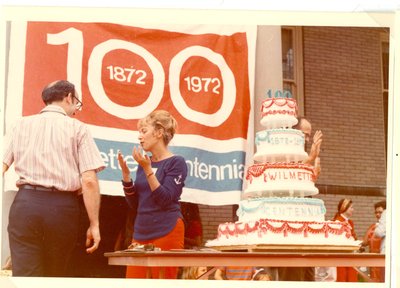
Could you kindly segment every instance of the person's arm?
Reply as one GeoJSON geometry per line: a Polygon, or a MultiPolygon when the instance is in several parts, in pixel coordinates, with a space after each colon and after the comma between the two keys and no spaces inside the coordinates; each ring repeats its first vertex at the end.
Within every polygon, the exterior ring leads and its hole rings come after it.
{"type": "Polygon", "coordinates": [[[361,245],[367,247],[365,246],[370,246],[370,240],[372,237],[377,224],[373,223],[375,224],[370,225],[370,226],[366,232],[364,236],[363,241],[361,245]]]}
{"type": "Polygon", "coordinates": [[[162,185],[161,184],[153,172],[150,159],[148,155],[142,153],[142,150],[139,146],[138,148],[134,147],[132,155],[137,162],[142,168],[146,176],[149,185],[152,192],[152,197],[154,200],[160,207],[167,206],[172,202],[174,202],[178,200],[181,194],[187,174],[187,166],[185,160],[181,157],[175,157],[170,163],[168,167],[166,167],[164,171],[165,175],[162,185]]]}
{"type": "Polygon", "coordinates": [[[369,235],[369,231],[367,231],[364,236],[363,241],[361,244],[361,246],[365,247],[369,246],[369,239],[370,239],[369,235]]]}
{"type": "Polygon", "coordinates": [[[13,163],[14,161],[14,153],[13,149],[15,145],[14,144],[14,134],[16,131],[20,131],[20,129],[16,126],[15,126],[10,130],[11,132],[10,133],[5,135],[4,140],[4,146],[5,148],[3,156],[3,166],[2,175],[4,176],[13,163]]]}
{"type": "Polygon", "coordinates": [[[214,276],[215,280],[225,280],[224,273],[221,269],[217,268],[219,269],[216,269],[214,276]]]}
{"type": "Polygon", "coordinates": [[[319,131],[316,131],[313,137],[313,142],[311,146],[310,152],[308,158],[303,161],[303,163],[313,165],[317,157],[319,157],[322,141],[322,135],[323,137],[322,131],[318,130],[319,131]]]}
{"type": "Polygon", "coordinates": [[[314,162],[314,170],[313,168],[315,179],[319,179],[318,178],[321,172],[321,170],[320,157],[317,157],[314,162]]]}
{"type": "Polygon", "coordinates": [[[382,238],[386,236],[386,211],[385,209],[380,218],[378,224],[375,229],[374,234],[375,236],[380,237],[382,238]]]}
{"type": "Polygon", "coordinates": [[[94,170],[90,170],[82,173],[82,191],[84,204],[88,215],[89,221],[89,227],[86,234],[86,252],[91,253],[95,251],[98,247],[101,239],[100,235],[99,222],[100,198],[101,200],[99,185],[98,181],[97,176],[94,170]]]}
{"type": "Polygon", "coordinates": [[[125,198],[130,208],[134,209],[135,211],[137,208],[137,198],[135,186],[131,177],[130,171],[127,165],[126,160],[124,160],[124,157],[120,151],[118,151],[118,155],[117,155],[122,174],[123,188],[125,198]]]}
{"type": "MultiPolygon", "coordinates": [[[[185,160],[181,157],[174,157],[164,169],[163,171],[164,177],[162,181],[162,185],[160,185],[153,191],[151,196],[155,203],[161,207],[167,207],[172,203],[176,203],[181,196],[187,174],[187,166],[185,160]]],[[[150,178],[156,178],[158,177],[152,176],[150,178]]]]}
{"type": "Polygon", "coordinates": [[[2,173],[3,177],[4,175],[9,168],[9,166],[7,164],[3,163],[3,168],[2,173]]]}

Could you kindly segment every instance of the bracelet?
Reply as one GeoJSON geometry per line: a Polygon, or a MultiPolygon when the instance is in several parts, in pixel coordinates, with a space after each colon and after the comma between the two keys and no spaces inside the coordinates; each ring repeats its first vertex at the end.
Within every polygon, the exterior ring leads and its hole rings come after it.
{"type": "Polygon", "coordinates": [[[148,174],[146,174],[147,178],[155,174],[152,172],[148,174]]]}

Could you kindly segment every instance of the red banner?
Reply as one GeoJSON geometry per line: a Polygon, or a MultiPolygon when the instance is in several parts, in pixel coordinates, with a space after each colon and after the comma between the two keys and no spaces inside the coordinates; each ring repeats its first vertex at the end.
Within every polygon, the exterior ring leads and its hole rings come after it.
{"type": "Polygon", "coordinates": [[[227,35],[220,35],[212,33],[194,34],[153,29],[147,29],[108,23],[85,23],[29,22],[27,27],[25,72],[23,98],[23,115],[36,114],[44,106],[40,97],[41,91],[46,84],[59,79],[67,79],[77,85],[82,95],[83,111],[76,117],[84,122],[92,125],[130,130],[136,130],[137,120],[155,109],[167,109],[176,117],[179,124],[179,133],[199,135],[218,140],[237,138],[247,138],[248,119],[250,110],[250,99],[248,69],[248,46],[245,32],[240,32],[227,35]]]}

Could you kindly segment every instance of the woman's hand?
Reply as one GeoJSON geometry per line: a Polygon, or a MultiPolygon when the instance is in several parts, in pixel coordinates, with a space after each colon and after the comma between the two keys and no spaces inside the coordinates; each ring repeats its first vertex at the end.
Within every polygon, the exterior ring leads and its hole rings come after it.
{"type": "Polygon", "coordinates": [[[143,151],[141,147],[134,147],[132,153],[133,158],[135,159],[137,163],[141,166],[146,174],[146,175],[152,172],[151,163],[150,157],[145,153],[143,151]]]}
{"type": "Polygon", "coordinates": [[[130,171],[122,154],[121,151],[118,151],[118,161],[121,168],[122,174],[122,180],[125,182],[130,182],[131,180],[130,171]]]}
{"type": "Polygon", "coordinates": [[[308,156],[303,162],[304,163],[308,164],[313,165],[315,161],[319,156],[321,150],[322,138],[323,135],[321,131],[319,130],[314,134],[313,141],[313,142],[311,146],[310,152],[308,156]]]}

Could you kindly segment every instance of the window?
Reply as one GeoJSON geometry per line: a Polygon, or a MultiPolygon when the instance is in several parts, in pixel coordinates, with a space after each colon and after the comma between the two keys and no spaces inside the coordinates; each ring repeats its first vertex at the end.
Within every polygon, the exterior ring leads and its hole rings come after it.
{"type": "Polygon", "coordinates": [[[302,27],[283,26],[281,30],[282,44],[282,59],[283,81],[283,89],[291,92],[293,98],[297,100],[299,111],[299,115],[304,115],[304,97],[303,74],[303,48],[302,31],[302,27]]]}
{"type": "Polygon", "coordinates": [[[381,62],[382,74],[382,90],[383,102],[384,116],[385,138],[385,150],[387,154],[387,147],[388,125],[388,100],[389,66],[389,40],[388,33],[382,33],[381,36],[381,58],[382,64],[381,62]]]}

